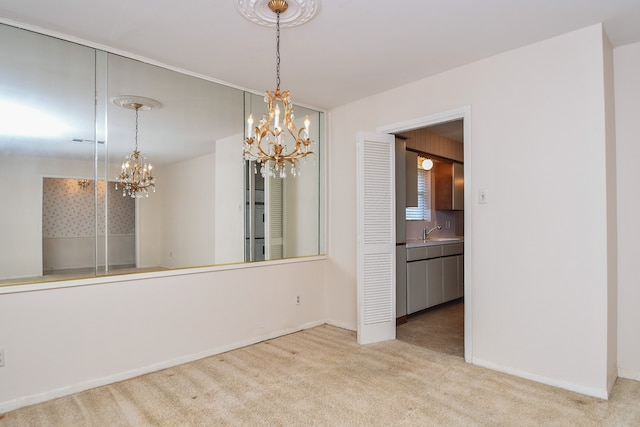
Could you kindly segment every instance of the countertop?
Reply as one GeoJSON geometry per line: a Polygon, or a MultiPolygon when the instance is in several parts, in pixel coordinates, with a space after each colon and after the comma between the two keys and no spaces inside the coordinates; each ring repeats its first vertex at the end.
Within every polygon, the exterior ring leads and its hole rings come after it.
{"type": "Polygon", "coordinates": [[[426,240],[411,239],[406,241],[406,247],[408,248],[428,246],[445,245],[445,244],[464,243],[464,236],[448,236],[446,237],[432,237],[426,240]]]}

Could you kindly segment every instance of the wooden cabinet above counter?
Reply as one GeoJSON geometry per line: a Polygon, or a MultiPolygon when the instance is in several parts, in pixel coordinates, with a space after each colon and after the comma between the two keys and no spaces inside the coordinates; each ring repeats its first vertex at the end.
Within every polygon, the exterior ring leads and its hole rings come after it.
{"type": "Polygon", "coordinates": [[[433,169],[433,174],[435,188],[434,195],[434,208],[437,210],[464,210],[464,173],[463,164],[455,162],[451,163],[439,161],[435,161],[433,169]]]}

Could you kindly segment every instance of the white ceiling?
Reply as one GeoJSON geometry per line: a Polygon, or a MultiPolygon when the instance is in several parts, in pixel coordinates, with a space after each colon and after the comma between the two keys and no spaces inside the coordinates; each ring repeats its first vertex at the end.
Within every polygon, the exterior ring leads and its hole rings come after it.
{"type": "MultiPolygon", "coordinates": [[[[634,0],[334,0],[321,0],[319,14],[308,23],[296,28],[283,28],[281,37],[282,71],[282,88],[291,90],[294,102],[321,108],[330,108],[511,49],[602,22],[614,47],[640,41],[640,0],[634,0]]],[[[275,88],[275,30],[251,23],[237,12],[234,0],[112,0],[106,1],[84,0],[0,0],[0,20],[7,23],[24,23],[29,28],[37,27],[140,56],[255,91],[275,88]]]]}

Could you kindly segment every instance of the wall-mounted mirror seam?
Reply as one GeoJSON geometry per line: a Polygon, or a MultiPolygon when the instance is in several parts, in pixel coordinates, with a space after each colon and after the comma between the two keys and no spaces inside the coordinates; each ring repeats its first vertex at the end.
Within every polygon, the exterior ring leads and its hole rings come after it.
{"type": "Polygon", "coordinates": [[[322,148],[324,137],[324,112],[295,106],[297,119],[310,116],[317,152],[302,164],[300,177],[264,181],[241,156],[247,113],[260,117],[266,112],[263,96],[41,34],[0,24],[0,114],[0,196],[7,204],[0,215],[0,285],[6,285],[223,264],[318,255],[323,252],[323,197],[322,148]],[[125,156],[135,150],[136,146],[152,165],[157,190],[142,198],[131,197],[115,187],[125,156]],[[128,96],[157,100],[155,108],[134,110],[115,101],[128,96]]]}

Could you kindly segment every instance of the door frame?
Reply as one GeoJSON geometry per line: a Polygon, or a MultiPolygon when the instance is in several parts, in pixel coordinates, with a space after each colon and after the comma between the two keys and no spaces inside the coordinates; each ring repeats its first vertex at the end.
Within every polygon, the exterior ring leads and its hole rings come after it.
{"type": "Polygon", "coordinates": [[[471,217],[473,207],[472,203],[471,158],[471,106],[468,105],[450,110],[378,127],[375,132],[393,134],[413,130],[455,120],[463,119],[464,157],[464,202],[465,206],[464,223],[465,236],[464,241],[464,336],[465,362],[472,363],[473,347],[473,288],[472,284],[473,270],[473,238],[471,217]]]}

